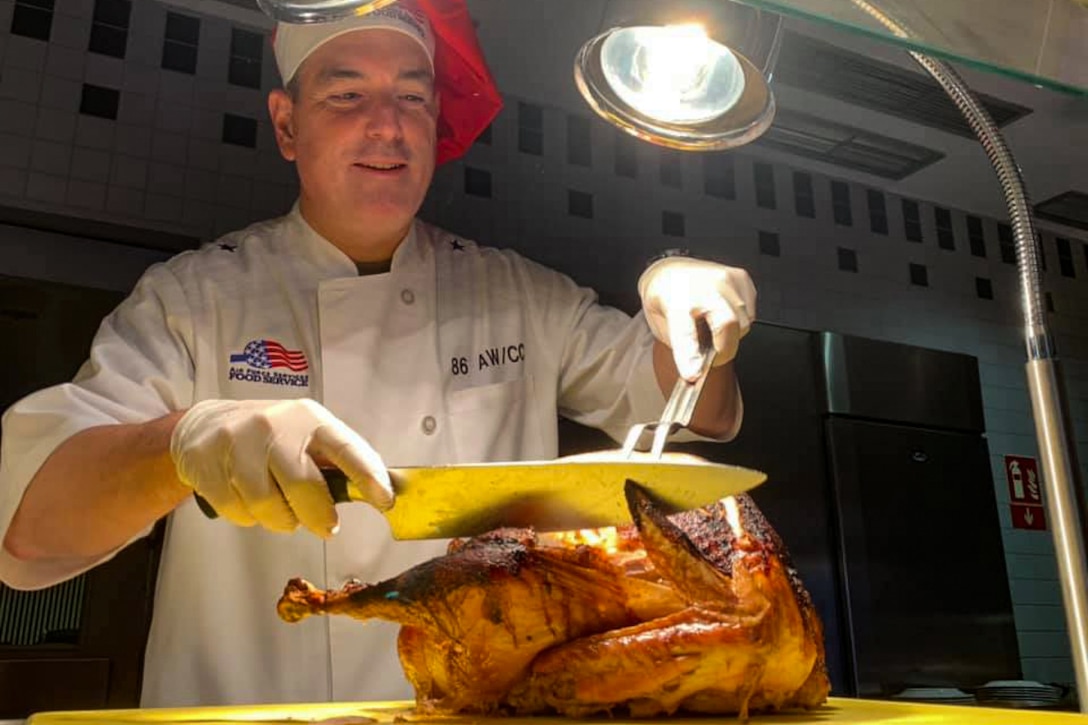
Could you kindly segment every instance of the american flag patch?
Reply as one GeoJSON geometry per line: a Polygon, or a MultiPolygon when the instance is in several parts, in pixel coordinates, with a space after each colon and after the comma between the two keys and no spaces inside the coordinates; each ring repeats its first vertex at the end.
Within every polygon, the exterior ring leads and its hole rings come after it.
{"type": "Polygon", "coordinates": [[[296,373],[306,371],[308,367],[308,363],[305,353],[301,350],[292,350],[273,340],[262,339],[250,341],[245,347],[243,353],[230,355],[230,364],[244,364],[257,369],[266,370],[283,368],[296,373]]]}

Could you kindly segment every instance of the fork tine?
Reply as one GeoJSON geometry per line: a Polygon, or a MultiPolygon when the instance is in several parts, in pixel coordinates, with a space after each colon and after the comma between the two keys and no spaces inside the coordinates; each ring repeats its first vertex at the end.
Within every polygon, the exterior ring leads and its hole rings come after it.
{"type": "Polygon", "coordinates": [[[651,455],[655,458],[659,459],[662,455],[664,447],[673,428],[672,424],[660,424],[655,428],[651,455]]]}
{"type": "Polygon", "coordinates": [[[621,453],[624,458],[629,458],[637,445],[648,425],[654,424],[641,423],[634,425],[630,428],[624,443],[621,453]]]}
{"type": "Polygon", "coordinates": [[[708,346],[703,338],[710,334],[704,319],[700,321],[701,349],[702,358],[699,377],[693,384],[678,377],[659,420],[633,425],[629,430],[620,454],[625,458],[630,458],[645,432],[650,428],[654,429],[651,451],[652,456],[659,459],[670,435],[678,429],[688,427],[696,405],[715,355],[715,351],[712,346],[708,346]]]}

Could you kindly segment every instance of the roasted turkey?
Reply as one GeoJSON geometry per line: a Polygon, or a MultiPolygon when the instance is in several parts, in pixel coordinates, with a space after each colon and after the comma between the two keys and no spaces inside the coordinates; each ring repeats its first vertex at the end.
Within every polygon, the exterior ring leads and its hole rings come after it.
{"type": "Polygon", "coordinates": [[[571,717],[620,711],[638,717],[685,712],[736,714],[745,720],[750,712],[818,707],[829,692],[821,622],[778,537],[750,497],[743,494],[702,509],[665,516],[642,487],[628,481],[625,493],[634,524],[617,530],[606,548],[597,533],[537,534],[530,530],[506,529],[451,543],[447,553],[379,584],[351,584],[339,590],[321,591],[302,579],[291,579],[277,607],[281,618],[292,623],[314,613],[343,614],[362,620],[377,618],[402,623],[397,647],[406,676],[415,688],[417,708],[429,713],[534,714],[557,712],[571,717]]]}

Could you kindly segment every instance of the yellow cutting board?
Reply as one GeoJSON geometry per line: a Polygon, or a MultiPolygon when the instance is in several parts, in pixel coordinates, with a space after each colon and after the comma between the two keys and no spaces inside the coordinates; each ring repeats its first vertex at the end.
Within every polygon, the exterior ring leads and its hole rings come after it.
{"type": "MultiPolygon", "coordinates": [[[[411,702],[361,702],[287,705],[47,712],[31,715],[26,725],[130,725],[191,723],[232,725],[238,723],[321,723],[325,725],[380,725],[410,722],[474,725],[568,725],[591,722],[607,725],[645,725],[649,723],[667,721],[672,725],[707,725],[711,723],[735,724],[736,717],[676,717],[641,720],[605,717],[588,720],[547,717],[506,718],[461,716],[438,717],[413,714],[411,702]]],[[[840,698],[830,698],[827,704],[817,710],[769,716],[752,715],[750,725],[864,724],[903,725],[1088,725],[1088,715],[1077,713],[908,703],[840,698]]]]}

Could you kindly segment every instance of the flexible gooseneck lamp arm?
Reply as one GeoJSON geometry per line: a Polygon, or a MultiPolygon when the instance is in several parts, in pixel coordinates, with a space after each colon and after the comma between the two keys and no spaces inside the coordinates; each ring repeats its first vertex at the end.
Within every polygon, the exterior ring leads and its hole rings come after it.
{"type": "MultiPolygon", "coordinates": [[[[1088,712],[1088,598],[1085,551],[1081,518],[1084,514],[1077,464],[1073,453],[1064,392],[1058,372],[1057,350],[1047,327],[1039,277],[1039,265],[1033,216],[1020,170],[995,123],[967,85],[953,68],[944,62],[916,51],[908,51],[914,60],[935,79],[960,111],[980,141],[997,175],[1004,194],[1014,235],[1028,360],[1026,371],[1043,471],[1043,482],[1050,516],[1075,673],[1079,707],[1082,712],[1088,712]]],[[[909,40],[912,36],[904,27],[865,0],[851,0],[897,37],[909,40]]]]}

